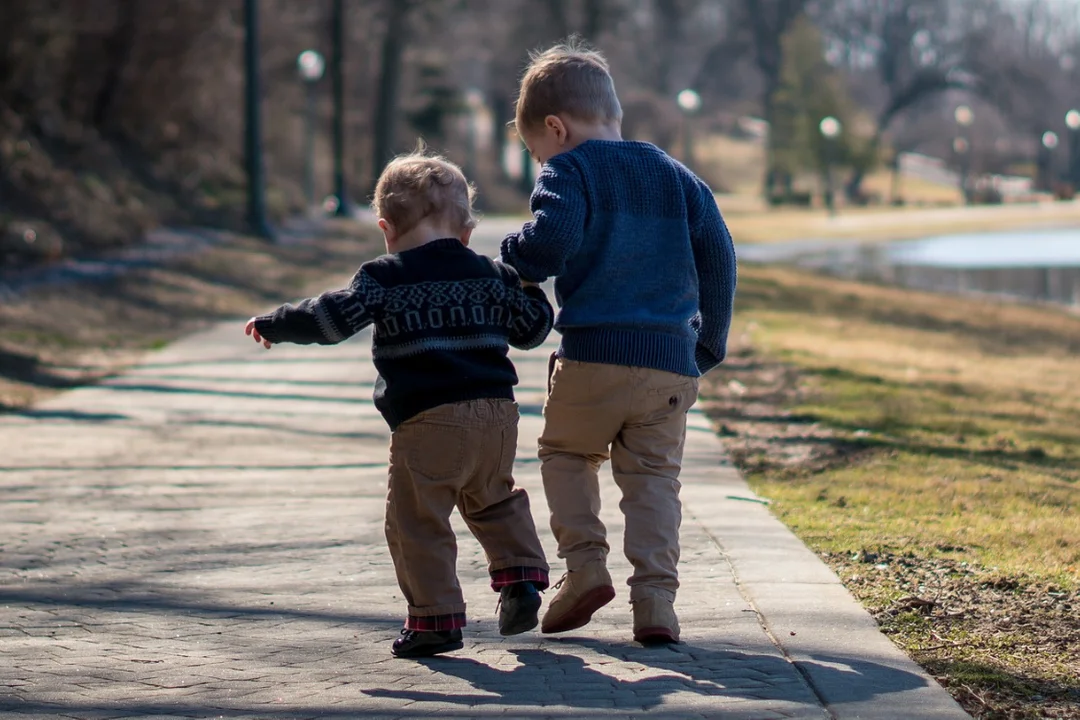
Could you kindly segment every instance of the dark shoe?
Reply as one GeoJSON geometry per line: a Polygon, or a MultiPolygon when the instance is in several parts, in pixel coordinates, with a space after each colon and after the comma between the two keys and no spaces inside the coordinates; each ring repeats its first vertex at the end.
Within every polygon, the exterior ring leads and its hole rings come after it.
{"type": "Polygon", "coordinates": [[[541,605],[541,595],[532,582],[525,581],[505,586],[500,589],[499,629],[501,635],[508,636],[520,634],[535,628],[538,624],[538,611],[541,605]]]}
{"type": "Polygon", "coordinates": [[[460,629],[439,632],[402,629],[400,637],[393,642],[391,652],[395,657],[404,658],[414,658],[427,657],[463,648],[462,633],[460,629]]]}

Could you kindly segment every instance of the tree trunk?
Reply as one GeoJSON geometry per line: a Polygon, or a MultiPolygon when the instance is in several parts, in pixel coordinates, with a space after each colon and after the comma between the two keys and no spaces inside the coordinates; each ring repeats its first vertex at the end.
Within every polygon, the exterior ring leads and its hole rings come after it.
{"type": "Polygon", "coordinates": [[[91,123],[101,131],[108,123],[109,115],[118,93],[123,75],[132,51],[136,35],[136,0],[119,0],[117,23],[113,33],[106,42],[106,66],[105,73],[91,107],[91,123]]]}
{"type": "Polygon", "coordinates": [[[403,55],[407,45],[407,25],[410,3],[405,0],[388,0],[388,21],[382,44],[380,77],[375,107],[373,138],[371,191],[373,192],[378,176],[393,157],[396,151],[395,127],[397,118],[403,55]]]}
{"type": "Polygon", "coordinates": [[[586,40],[595,44],[602,30],[605,13],[604,0],[585,0],[585,15],[583,33],[586,40]]]}
{"type": "Polygon", "coordinates": [[[505,158],[507,126],[511,120],[510,103],[509,97],[501,91],[492,91],[490,95],[490,107],[492,114],[492,151],[500,179],[508,181],[508,175],[504,158],[505,158]]]}
{"type": "Polygon", "coordinates": [[[765,149],[765,170],[763,180],[763,194],[767,201],[775,195],[778,179],[778,175],[774,160],[775,138],[774,131],[775,118],[774,107],[774,98],[779,84],[778,80],[767,79],[762,101],[763,119],[765,120],[768,134],[766,138],[765,149]]]}

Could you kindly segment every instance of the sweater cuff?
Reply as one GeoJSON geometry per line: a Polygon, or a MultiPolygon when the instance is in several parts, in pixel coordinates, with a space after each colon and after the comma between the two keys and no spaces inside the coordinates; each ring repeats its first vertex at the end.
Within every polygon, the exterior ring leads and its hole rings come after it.
{"type": "Polygon", "coordinates": [[[500,261],[505,264],[515,269],[520,278],[529,282],[542,283],[549,278],[545,275],[538,277],[531,276],[526,267],[521,263],[516,250],[515,244],[521,240],[521,235],[513,233],[506,236],[503,240],[500,247],[500,261]]]}
{"type": "Polygon", "coordinates": [[[511,240],[517,236],[514,234],[509,234],[503,238],[500,244],[500,261],[504,264],[516,269],[511,252],[511,240]]]}
{"type": "Polygon", "coordinates": [[[259,335],[273,344],[277,344],[283,342],[281,335],[275,326],[272,315],[263,315],[254,318],[254,325],[259,335]]]}
{"type": "Polygon", "coordinates": [[[721,364],[721,360],[718,360],[714,354],[700,343],[697,343],[695,350],[695,361],[701,375],[705,375],[710,370],[721,364]]]}
{"type": "Polygon", "coordinates": [[[535,300],[539,300],[549,304],[546,292],[542,288],[537,285],[522,286],[522,290],[526,295],[535,300]]]}

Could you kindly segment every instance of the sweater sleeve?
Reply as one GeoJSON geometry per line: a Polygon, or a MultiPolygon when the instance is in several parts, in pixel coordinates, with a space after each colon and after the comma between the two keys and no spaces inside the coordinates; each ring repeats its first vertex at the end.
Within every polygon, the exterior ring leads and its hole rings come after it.
{"type": "Polygon", "coordinates": [[[576,252],[583,238],[587,209],[583,180],[579,171],[569,159],[557,156],[546,163],[539,174],[530,202],[533,220],[525,224],[521,231],[505,236],[501,246],[501,260],[517,270],[524,280],[539,283],[562,273],[568,259],[576,252]]]}
{"type": "Polygon", "coordinates": [[[732,237],[722,217],[711,190],[700,180],[695,180],[696,187],[690,198],[690,234],[699,286],[699,313],[692,321],[697,334],[696,361],[700,372],[704,374],[721,363],[726,355],[727,340],[731,322],[737,277],[736,257],[732,237]]]}
{"type": "Polygon", "coordinates": [[[512,268],[503,266],[504,281],[507,285],[510,314],[509,342],[513,347],[524,350],[536,348],[547,338],[553,326],[554,312],[545,292],[536,286],[522,287],[517,274],[512,268]]]}
{"type": "Polygon", "coordinates": [[[286,304],[271,313],[255,317],[255,327],[261,335],[272,343],[321,344],[326,345],[337,344],[353,336],[378,319],[384,296],[383,289],[362,266],[347,288],[325,292],[316,297],[306,299],[295,304],[286,304]]]}

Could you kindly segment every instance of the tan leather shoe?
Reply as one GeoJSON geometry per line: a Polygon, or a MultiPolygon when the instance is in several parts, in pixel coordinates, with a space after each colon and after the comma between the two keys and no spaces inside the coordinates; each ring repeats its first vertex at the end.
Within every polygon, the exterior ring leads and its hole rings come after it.
{"type": "Polygon", "coordinates": [[[645,644],[679,643],[680,629],[678,619],[673,606],[673,602],[661,597],[651,596],[632,601],[633,619],[633,637],[635,641],[645,644]]]}
{"type": "Polygon", "coordinates": [[[603,560],[595,560],[587,563],[580,568],[569,572],[554,586],[559,591],[549,605],[541,624],[541,632],[547,634],[564,632],[582,627],[588,623],[595,612],[615,598],[615,592],[610,575],[603,560]]]}

